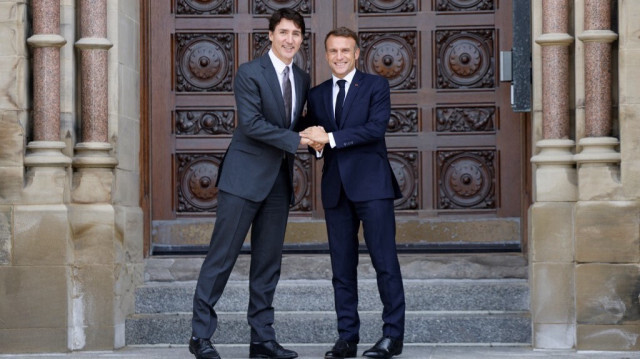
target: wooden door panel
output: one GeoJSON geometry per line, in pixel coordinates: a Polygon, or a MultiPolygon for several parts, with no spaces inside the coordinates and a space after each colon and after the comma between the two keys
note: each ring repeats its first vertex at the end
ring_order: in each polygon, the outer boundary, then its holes
{"type": "MultiPolygon", "coordinates": [[[[201,236],[212,226],[217,207],[215,183],[218,167],[236,126],[236,112],[232,86],[235,72],[240,64],[263,55],[269,50],[268,18],[274,10],[285,6],[295,8],[303,14],[307,27],[304,41],[294,61],[311,75],[313,85],[330,78],[330,70],[324,58],[324,37],[333,27],[346,26],[357,31],[362,46],[357,68],[386,77],[391,85],[392,108],[387,131],[390,164],[401,187],[402,197],[395,202],[400,233],[406,223],[422,223],[424,217],[446,225],[447,221],[465,221],[483,218],[518,220],[522,211],[520,200],[522,164],[521,125],[509,107],[509,84],[499,83],[498,51],[510,48],[511,5],[509,1],[473,0],[183,0],[167,0],[150,7],[150,81],[151,221],[153,243],[173,246],[207,244],[209,236],[201,236]],[[199,230],[183,230],[195,225],[199,230]]],[[[320,189],[321,164],[300,147],[295,161],[294,176],[295,203],[291,209],[292,220],[304,224],[323,219],[320,189]]],[[[423,238],[418,231],[408,243],[441,242],[474,242],[474,238],[459,238],[454,229],[450,238],[423,238]]],[[[308,238],[296,239],[297,243],[326,243],[325,234],[310,231],[308,238]]],[[[512,241],[514,236],[504,236],[495,242],[512,241]]]]}

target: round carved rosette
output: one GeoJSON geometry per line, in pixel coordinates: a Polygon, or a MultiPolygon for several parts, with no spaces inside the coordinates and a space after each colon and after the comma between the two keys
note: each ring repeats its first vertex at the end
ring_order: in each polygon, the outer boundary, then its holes
{"type": "Polygon", "coordinates": [[[309,0],[254,0],[254,12],[258,14],[267,14],[272,13],[277,10],[281,8],[290,8],[299,12],[303,14],[309,14],[311,9],[309,0]]]}
{"type": "Polygon", "coordinates": [[[178,57],[178,66],[179,70],[178,79],[178,91],[192,91],[215,90],[227,91],[231,89],[230,85],[231,83],[230,76],[232,69],[232,63],[231,52],[228,51],[213,38],[205,36],[197,36],[189,41],[185,42],[180,51],[178,57]]]}
{"type": "Polygon", "coordinates": [[[442,196],[440,200],[440,204],[441,208],[493,208],[495,203],[493,198],[494,186],[494,175],[492,165],[486,162],[492,160],[493,156],[488,153],[485,154],[490,158],[484,158],[474,154],[466,153],[462,153],[448,158],[443,165],[441,173],[440,187],[442,196]]]}
{"type": "Polygon", "coordinates": [[[204,211],[213,211],[217,206],[217,188],[215,184],[217,180],[218,170],[220,164],[220,160],[214,157],[205,156],[194,159],[181,168],[182,174],[180,181],[180,189],[181,195],[179,201],[179,211],[197,212],[204,211]]]}
{"type": "Polygon", "coordinates": [[[440,70],[439,87],[449,88],[468,87],[493,87],[492,52],[491,48],[487,42],[475,34],[462,32],[451,34],[439,48],[438,61],[440,65],[440,70]]]}
{"type": "Polygon", "coordinates": [[[410,12],[415,11],[415,5],[413,0],[359,0],[359,6],[360,12],[368,13],[375,12],[410,12]]]}
{"type": "Polygon", "coordinates": [[[198,13],[217,13],[226,12],[230,10],[230,1],[226,0],[180,0],[178,4],[180,10],[182,8],[185,10],[182,12],[191,13],[189,12],[198,13]],[[221,9],[221,5],[225,5],[221,9]]]}
{"type": "Polygon", "coordinates": [[[368,43],[361,57],[365,72],[375,73],[388,79],[391,88],[411,88],[410,77],[412,73],[415,56],[411,47],[402,38],[396,37],[386,37],[382,36],[377,39],[368,43]]]}
{"type": "Polygon", "coordinates": [[[390,153],[388,157],[390,165],[395,176],[401,191],[402,197],[394,201],[394,207],[397,209],[418,209],[417,196],[417,178],[415,166],[418,157],[417,153],[411,152],[409,153],[390,153]]]}

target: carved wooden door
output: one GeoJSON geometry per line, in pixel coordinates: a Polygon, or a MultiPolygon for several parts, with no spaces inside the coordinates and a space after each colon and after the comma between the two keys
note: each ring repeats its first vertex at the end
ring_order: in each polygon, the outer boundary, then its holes
{"type": "MultiPolygon", "coordinates": [[[[295,62],[311,74],[313,84],[319,84],[331,75],[324,57],[324,37],[333,27],[346,26],[357,31],[361,42],[359,69],[386,77],[392,89],[392,111],[387,133],[390,163],[401,186],[403,197],[396,201],[399,243],[417,247],[433,244],[465,248],[481,245],[520,245],[523,132],[521,118],[510,110],[509,84],[499,82],[498,51],[511,49],[511,2],[494,0],[166,0],[149,6],[150,49],[149,56],[150,189],[150,221],[152,248],[177,250],[207,245],[216,211],[216,180],[218,166],[235,127],[236,114],[232,85],[237,66],[268,52],[268,15],[280,6],[294,7],[304,15],[308,32],[295,62]]],[[[301,147],[295,165],[295,204],[292,208],[287,244],[322,246],[327,241],[322,226],[323,213],[319,195],[320,165],[301,147]]]]}

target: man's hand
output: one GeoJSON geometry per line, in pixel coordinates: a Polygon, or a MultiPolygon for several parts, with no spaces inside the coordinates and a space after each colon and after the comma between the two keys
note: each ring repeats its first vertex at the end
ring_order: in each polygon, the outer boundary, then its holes
{"type": "Polygon", "coordinates": [[[324,144],[318,143],[313,141],[308,138],[304,137],[301,136],[301,141],[299,142],[303,145],[306,145],[311,147],[317,151],[321,151],[324,147],[324,144]]]}
{"type": "Polygon", "coordinates": [[[310,139],[312,141],[323,145],[329,143],[329,137],[323,127],[319,126],[310,127],[299,133],[302,137],[310,139]]]}

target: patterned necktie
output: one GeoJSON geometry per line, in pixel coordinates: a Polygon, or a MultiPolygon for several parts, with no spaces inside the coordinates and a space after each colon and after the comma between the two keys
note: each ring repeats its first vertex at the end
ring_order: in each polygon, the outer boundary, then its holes
{"type": "Polygon", "coordinates": [[[335,117],[336,123],[339,128],[340,124],[345,96],[345,86],[346,80],[338,80],[337,83],[339,87],[339,91],[337,96],[335,108],[335,117]]]}
{"type": "Polygon", "coordinates": [[[289,128],[291,123],[292,109],[292,90],[291,83],[289,79],[289,68],[290,67],[286,66],[283,72],[283,81],[282,85],[283,91],[283,96],[285,107],[286,118],[285,123],[285,128],[289,128]]]}

